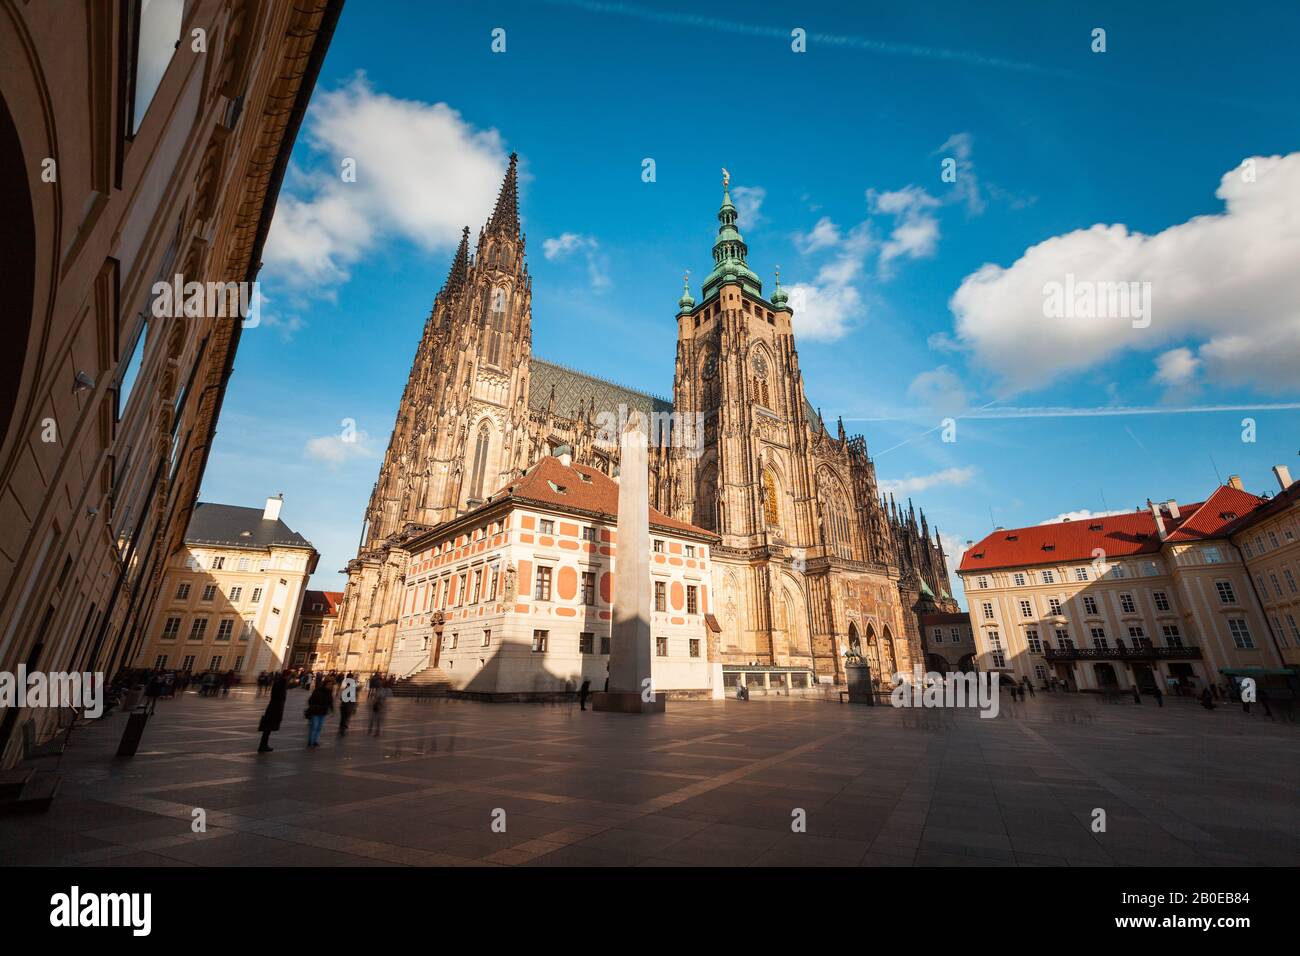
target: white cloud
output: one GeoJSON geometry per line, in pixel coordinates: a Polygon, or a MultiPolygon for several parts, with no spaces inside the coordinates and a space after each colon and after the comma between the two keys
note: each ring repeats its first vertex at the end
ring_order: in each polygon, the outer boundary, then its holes
{"type": "Polygon", "coordinates": [[[881,192],[867,190],[867,201],[872,213],[894,216],[894,227],[889,238],[881,247],[879,260],[882,271],[887,272],[893,260],[901,257],[913,259],[931,257],[936,250],[940,232],[938,220],[930,211],[940,206],[940,201],[920,187],[910,185],[900,190],[881,192]]]}
{"type": "Polygon", "coordinates": [[[796,245],[804,254],[808,254],[838,245],[842,240],[838,226],[827,216],[822,216],[808,234],[796,234],[794,238],[796,245]]]}
{"type": "Polygon", "coordinates": [[[832,341],[845,335],[865,314],[865,307],[860,293],[854,284],[861,276],[867,256],[872,246],[869,224],[864,221],[834,243],[835,256],[822,266],[813,282],[795,284],[788,287],[796,332],[802,340],[832,341]]]}
{"type": "Polygon", "coordinates": [[[754,229],[765,220],[761,213],[761,207],[766,195],[765,189],[761,187],[738,186],[730,191],[737,213],[738,225],[742,228],[754,229]]]}
{"type": "Polygon", "coordinates": [[[543,241],[543,255],[549,261],[560,261],[577,252],[581,252],[585,255],[589,280],[592,288],[597,290],[607,288],[610,282],[607,257],[601,252],[599,243],[596,238],[575,233],[567,232],[555,238],[548,238],[543,241]]]}
{"type": "Polygon", "coordinates": [[[1181,347],[1166,352],[1158,356],[1156,360],[1157,370],[1153,380],[1165,386],[1176,387],[1188,385],[1193,379],[1202,361],[1195,356],[1189,348],[1181,347]]]}
{"type": "Polygon", "coordinates": [[[382,239],[410,240],[426,250],[451,249],[458,241],[464,225],[481,225],[491,213],[508,160],[497,130],[477,130],[446,104],[400,99],[375,91],[361,73],[341,88],[318,93],[308,113],[304,140],[316,153],[321,167],[310,172],[295,171],[293,192],[281,196],[267,242],[265,260],[270,274],[300,288],[328,287],[348,280],[350,267],[382,239]],[[341,174],[344,160],[355,160],[355,182],[345,182],[341,174]]]}
{"type": "Polygon", "coordinates": [[[976,470],[974,466],[948,468],[926,475],[910,476],[900,479],[887,479],[879,482],[879,490],[883,493],[889,493],[897,496],[914,494],[939,486],[963,486],[974,477],[976,470]]]}
{"type": "Polygon", "coordinates": [[[965,203],[968,213],[972,215],[979,215],[985,210],[985,202],[982,195],[980,183],[971,159],[972,151],[972,136],[966,132],[952,134],[932,155],[954,159],[956,167],[955,181],[951,185],[951,200],[965,203]]]}
{"type": "Polygon", "coordinates": [[[1087,519],[1128,514],[1133,513],[1126,510],[1094,511],[1087,509],[1078,509],[1078,510],[1060,513],[1054,517],[1038,522],[1039,526],[1069,521],[1079,521],[1087,519]]]}
{"type": "Polygon", "coordinates": [[[1294,391],[1296,358],[1300,353],[1300,159],[1300,152],[1285,156],[1255,157],[1223,175],[1215,195],[1225,203],[1223,212],[1197,216],[1152,235],[1132,232],[1124,224],[1096,225],[1051,238],[1029,248],[1010,268],[988,263],[967,277],[950,300],[959,339],[971,349],[974,360],[997,376],[1009,390],[1033,388],[1057,380],[1061,374],[1093,367],[1128,350],[1156,350],[1174,343],[1200,342],[1158,368],[1168,376],[1191,375],[1196,360],[1204,380],[1219,385],[1249,385],[1266,392],[1294,391]],[[1150,327],[1134,329],[1133,318],[1045,319],[1044,286],[1064,282],[1068,274],[1078,282],[1150,282],[1151,293],[1150,327]]]}
{"type": "Polygon", "coordinates": [[[332,434],[316,437],[307,441],[304,450],[308,457],[314,460],[323,462],[333,469],[351,460],[362,460],[375,457],[369,445],[369,434],[363,431],[356,431],[351,440],[346,440],[341,433],[332,434]]]}
{"type": "Polygon", "coordinates": [[[969,402],[969,397],[960,378],[945,364],[934,369],[918,374],[908,386],[908,396],[914,401],[941,415],[956,415],[965,409],[969,402]]]}

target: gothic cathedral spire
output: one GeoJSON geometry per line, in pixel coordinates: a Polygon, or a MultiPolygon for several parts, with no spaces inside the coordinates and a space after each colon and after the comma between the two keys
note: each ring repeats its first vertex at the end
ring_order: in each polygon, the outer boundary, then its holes
{"type": "Polygon", "coordinates": [[[484,230],[489,234],[495,233],[508,235],[512,237],[518,236],[520,232],[518,206],[517,167],[517,153],[511,153],[509,160],[509,164],[493,213],[484,230]]]}

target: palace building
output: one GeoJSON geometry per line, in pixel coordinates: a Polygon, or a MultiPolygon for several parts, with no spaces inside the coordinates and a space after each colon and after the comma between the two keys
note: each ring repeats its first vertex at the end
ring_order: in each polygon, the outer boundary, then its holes
{"type": "Polygon", "coordinates": [[[1247,492],[1236,475],[1201,502],[1181,505],[1172,499],[1130,513],[995,531],[963,553],[959,571],[965,585],[981,670],[1002,670],[1019,680],[1055,678],[1078,690],[1147,690],[1177,686],[1193,691],[1250,675],[1267,682],[1294,683],[1298,634],[1294,625],[1300,618],[1300,528],[1296,488],[1285,468],[1278,467],[1279,494],[1272,498],[1247,492]]]}
{"type": "Polygon", "coordinates": [[[191,672],[232,671],[241,676],[285,668],[307,582],[320,557],[310,542],[280,519],[283,496],[274,496],[260,509],[198,501],[184,538],[185,547],[168,561],[156,615],[134,662],[137,667],[191,672]]]}
{"type": "MultiPolygon", "coordinates": [[[[0,352],[0,670],[114,672],[136,660],[145,637],[166,612],[165,576],[183,550],[241,334],[266,334],[227,310],[160,308],[157,284],[190,283],[246,293],[257,278],[280,184],[343,0],[202,0],[136,2],[0,3],[0,198],[5,211],[0,242],[6,289],[5,340],[0,352]]],[[[0,769],[10,765],[66,727],[70,710],[23,707],[0,714],[0,769]]]]}
{"type": "Polygon", "coordinates": [[[946,558],[926,526],[882,500],[864,438],[828,428],[805,394],[788,294],[777,283],[768,297],[748,261],[725,178],[712,266],[696,299],[687,288],[678,302],[676,360],[671,402],[532,356],[531,282],[519,220],[516,159],[513,155],[493,212],[471,252],[468,226],[422,332],[390,441],[365,514],[359,553],[350,563],[336,631],[337,666],[355,670],[392,669],[400,676],[430,664],[399,644],[414,554],[427,550],[430,529],[447,531],[548,456],[567,455],[575,467],[607,477],[618,474],[617,426],[634,409],[656,424],[649,465],[651,507],[679,528],[717,537],[709,549],[707,589],[717,627],[717,662],[801,673],[814,682],[842,681],[844,653],[859,649],[884,682],[921,659],[918,613],[958,609],[947,592],[946,558]]]}

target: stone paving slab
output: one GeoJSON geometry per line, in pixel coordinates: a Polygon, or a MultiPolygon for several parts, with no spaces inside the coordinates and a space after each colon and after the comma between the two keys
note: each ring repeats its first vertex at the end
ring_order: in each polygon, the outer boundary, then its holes
{"type": "MultiPolygon", "coordinates": [[[[113,756],[126,719],[119,714],[79,728],[57,768],[65,781],[48,815],[0,819],[0,864],[13,865],[124,866],[987,866],[1292,865],[1300,851],[1300,727],[1222,707],[1212,713],[1175,698],[1165,707],[1109,705],[1085,695],[1041,695],[988,720],[971,711],[934,713],[796,699],[672,703],[665,715],[596,714],[573,706],[395,699],[381,736],[369,736],[360,720],[344,738],[331,718],[319,748],[305,748],[305,727],[288,716],[270,754],[255,754],[257,720],[266,703],[250,687],[223,698],[185,697],[161,702],[135,758],[113,756]],[[196,807],[206,812],[206,832],[191,828],[196,807]],[[1096,809],[1106,810],[1106,832],[1091,828],[1096,809]]],[[[285,715],[300,713],[299,700],[292,692],[285,715]]]]}

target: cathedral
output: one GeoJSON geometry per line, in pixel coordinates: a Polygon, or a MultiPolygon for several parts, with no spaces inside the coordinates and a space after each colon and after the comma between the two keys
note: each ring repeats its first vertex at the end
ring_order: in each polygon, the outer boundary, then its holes
{"type": "Polygon", "coordinates": [[[429,529],[477,507],[546,456],[559,455],[612,476],[618,473],[617,433],[602,423],[635,410],[651,422],[670,422],[652,440],[649,481],[652,508],[714,534],[711,616],[722,663],[806,670],[819,682],[843,682],[845,655],[860,655],[883,681],[923,660],[918,614],[958,609],[948,592],[946,557],[923,517],[881,496],[864,437],[847,435],[841,420],[832,432],[806,398],[788,295],[777,280],[769,298],[750,266],[725,176],[711,269],[695,298],[687,287],[678,302],[676,358],[671,402],[532,356],[531,284],[518,210],[517,159],[513,154],[493,212],[471,253],[467,226],[422,334],[379,474],[366,510],[358,554],[349,564],[336,630],[337,666],[356,670],[387,669],[392,657],[409,554],[403,546],[429,529]]]}

